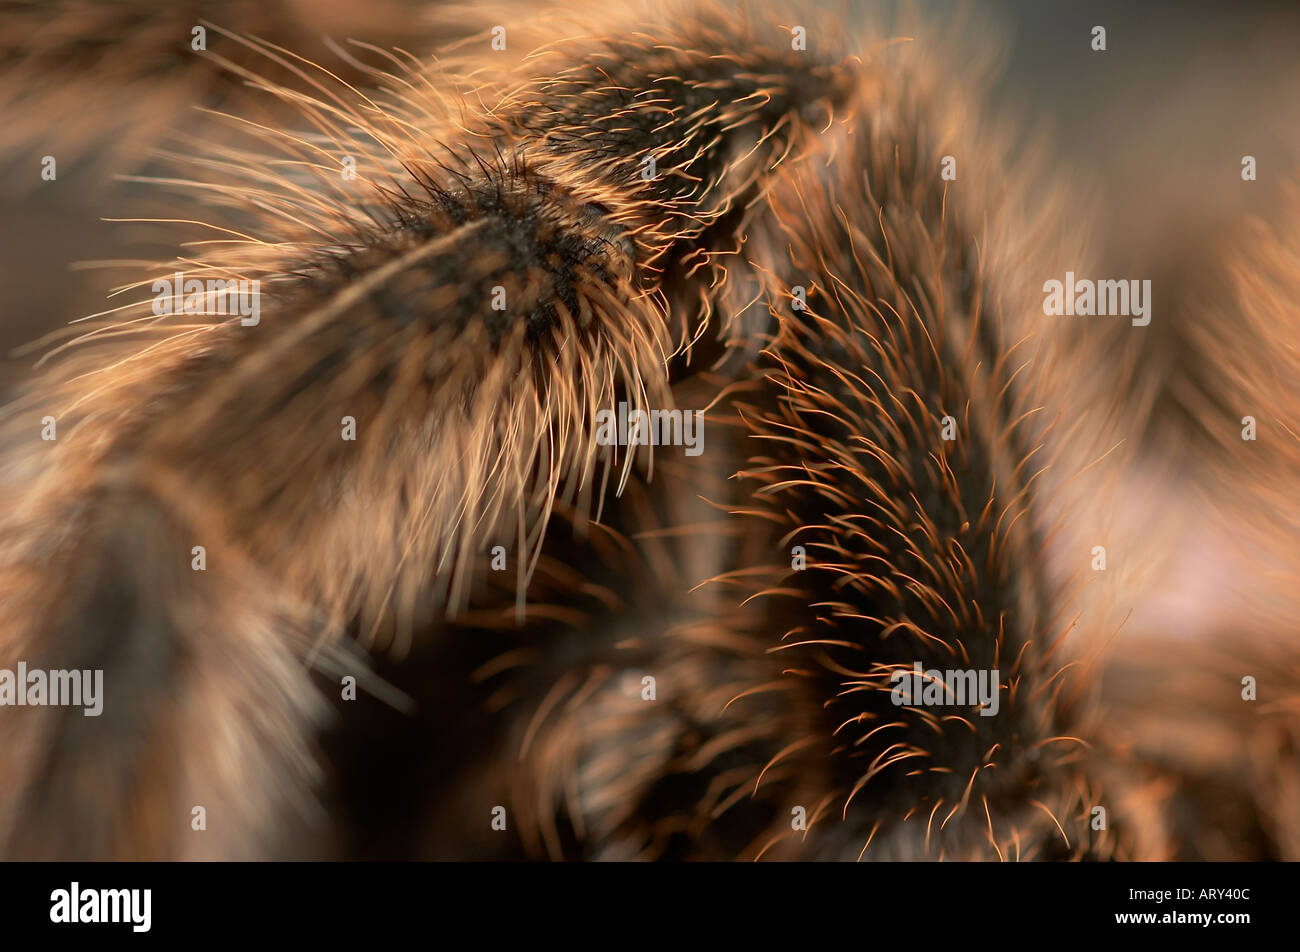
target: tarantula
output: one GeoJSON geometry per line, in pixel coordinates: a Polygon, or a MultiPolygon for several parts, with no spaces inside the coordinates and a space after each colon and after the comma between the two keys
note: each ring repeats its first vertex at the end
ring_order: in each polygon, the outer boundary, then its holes
{"type": "MultiPolygon", "coordinates": [[[[142,176],[172,200],[193,241],[122,291],[135,299],[78,326],[9,408],[0,531],[1,667],[103,674],[99,714],[40,702],[0,707],[0,853],[12,857],[149,858],[413,855],[451,857],[934,859],[1162,858],[1182,854],[1217,788],[1183,762],[1135,752],[1116,718],[1132,696],[1099,697],[1101,651],[1136,595],[1070,556],[1127,471],[1118,448],[1143,428],[1143,409],[1097,378],[1105,347],[1043,316],[1040,282],[1087,261],[1040,169],[1005,167],[1009,135],[953,77],[980,71],[936,34],[863,40],[827,17],[694,5],[665,13],[599,14],[600,36],[509,5],[475,17],[481,29],[433,62],[366,44],[343,55],[347,79],[233,23],[204,22],[208,57],[253,88],[237,113],[210,115],[176,171],[142,176]],[[644,427],[679,412],[704,421],[704,452],[681,453],[669,430],[644,427]],[[601,430],[615,408],[635,426],[601,430]]],[[[1279,662],[1254,671],[1278,705],[1234,736],[1295,737],[1294,670],[1284,644],[1279,662]]],[[[1250,803],[1252,856],[1295,852],[1294,797],[1250,803]]],[[[1240,354],[1241,402],[1269,400],[1288,418],[1295,367],[1253,381],[1240,354]]],[[[1193,670],[1228,692],[1240,668],[1208,659],[1193,670]]]]}

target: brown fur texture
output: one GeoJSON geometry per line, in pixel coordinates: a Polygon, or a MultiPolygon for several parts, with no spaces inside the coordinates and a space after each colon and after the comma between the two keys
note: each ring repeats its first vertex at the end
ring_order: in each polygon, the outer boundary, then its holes
{"type": "MultiPolygon", "coordinates": [[[[319,131],[314,137],[253,129],[254,137],[306,171],[272,172],[223,146],[200,165],[232,177],[198,186],[222,205],[253,200],[266,217],[260,234],[224,240],[189,265],[187,276],[262,280],[266,313],[259,324],[154,317],[146,302],[126,306],[81,336],[71,354],[10,410],[13,420],[53,416],[62,430],[57,441],[11,456],[12,471],[41,470],[7,515],[8,560],[22,564],[30,538],[18,514],[33,508],[82,528],[48,553],[76,587],[91,586],[118,551],[81,552],[100,530],[116,541],[120,520],[161,518],[182,523],[158,555],[177,554],[184,536],[209,523],[222,527],[202,540],[215,566],[154,593],[163,613],[184,612],[202,588],[242,602],[238,576],[269,579],[275,598],[259,611],[264,638],[290,652],[302,627],[313,632],[309,652],[328,651],[350,624],[364,645],[406,651],[415,629],[458,606],[491,542],[512,550],[522,593],[553,504],[577,500],[580,525],[610,479],[614,457],[591,437],[594,409],[622,397],[636,407],[666,404],[667,330],[658,270],[673,263],[673,292],[706,302],[717,276],[693,277],[672,258],[697,253],[701,234],[756,192],[753,164],[791,150],[790,115],[835,95],[834,75],[817,73],[786,103],[761,73],[731,77],[706,59],[696,80],[672,58],[629,67],[626,83],[602,99],[546,74],[506,93],[532,112],[534,94],[572,114],[539,133],[522,127],[508,155],[498,137],[443,145],[437,135],[455,130],[437,98],[406,100],[399,114],[321,74],[317,99],[275,87],[319,131]],[[576,161],[571,141],[631,120],[626,162],[576,161]],[[634,160],[657,149],[672,163],[670,176],[641,178],[634,160]],[[655,88],[668,84],[691,108],[678,123],[655,88]],[[357,158],[358,178],[339,175],[345,156],[357,158]],[[348,418],[356,422],[357,440],[341,439],[348,418]],[[664,221],[660,202],[680,208],[664,221]]],[[[72,633],[95,624],[86,614],[97,601],[26,602],[26,591],[50,581],[27,574],[15,582],[13,645],[38,644],[65,668],[90,663],[72,633]]],[[[252,737],[253,714],[232,689],[210,706],[238,737],[252,737]]],[[[136,799],[129,790],[118,797],[78,797],[70,808],[125,817],[136,799]]],[[[236,750],[206,762],[214,789],[247,768],[236,750]]],[[[296,751],[306,740],[310,719],[288,711],[280,715],[282,742],[296,751]]],[[[284,696],[300,708],[313,696],[305,672],[281,680],[284,696]]],[[[109,597],[126,601],[124,624],[155,607],[126,597],[108,577],[109,597]]],[[[193,633],[174,623],[155,635],[169,652],[193,633]]],[[[505,105],[490,120],[518,125],[505,105]]],[[[91,843],[88,855],[113,855],[113,847],[91,843]]],[[[257,842],[251,824],[235,842],[257,842]]]]}
{"type": "MultiPolygon", "coordinates": [[[[0,854],[26,858],[252,858],[403,851],[446,858],[723,859],[1057,859],[1293,856],[1296,841],[1293,676],[1269,679],[1266,732],[1201,707],[1217,753],[1198,764],[1182,730],[1157,745],[1145,740],[1256,663],[1286,673],[1292,653],[1262,636],[1195,665],[1198,687],[1142,699],[1161,640],[1145,620],[1112,651],[1148,579],[1136,567],[1097,576],[1084,555],[1094,543],[1150,555],[1150,544],[1111,522],[1158,387],[1109,388],[1097,369],[1126,370],[1109,340],[1043,318],[1043,278],[1090,268],[1065,195],[1031,154],[1007,163],[1013,136],[972,95],[987,70],[926,29],[842,43],[838,20],[802,14],[807,50],[773,10],[692,4],[663,11],[538,13],[492,50],[490,20],[521,21],[515,4],[464,18],[464,41],[434,61],[355,45],[338,74],[282,48],[273,26],[211,26],[226,71],[252,88],[237,112],[206,117],[187,157],[138,180],[175,199],[179,251],[120,290],[127,302],[61,334],[32,384],[6,409],[0,516],[0,665],[104,670],[105,714],[58,708],[0,709],[0,854]],[[708,433],[704,455],[597,441],[598,410],[701,410],[708,433]],[[892,703],[890,675],[913,667],[998,670],[1000,711],[892,703]],[[154,312],[155,279],[258,280],[260,317],[154,312]],[[404,804],[361,805],[373,771],[418,782],[404,804]],[[1217,802],[1250,803],[1249,820],[1226,818],[1217,802]],[[350,675],[370,701],[335,701],[350,675]],[[505,806],[511,834],[488,832],[494,807],[505,806]],[[960,162],[955,183],[939,177],[946,156],[960,162]],[[205,807],[209,831],[191,829],[193,807],[205,807]]],[[[1260,335],[1288,326],[1296,261],[1261,241],[1260,263],[1243,265],[1241,309],[1260,335]]],[[[1243,402],[1276,407],[1277,432],[1293,436],[1294,347],[1280,347],[1256,375],[1250,345],[1225,355],[1243,402]]],[[[22,42],[18,68],[43,77],[50,49],[81,48],[77,36],[22,42]]],[[[1245,486],[1240,506],[1251,511],[1293,476],[1289,443],[1268,482],[1245,486]]],[[[130,89],[147,79],[142,58],[104,80],[130,89]]],[[[186,86],[197,102],[216,102],[202,79],[186,86]]]]}

